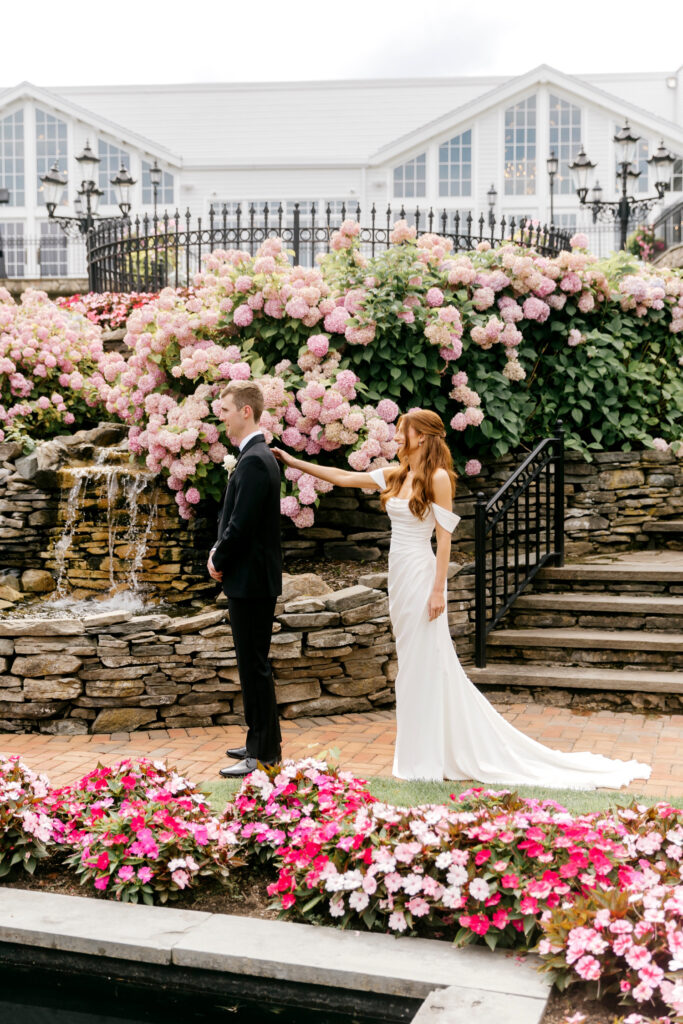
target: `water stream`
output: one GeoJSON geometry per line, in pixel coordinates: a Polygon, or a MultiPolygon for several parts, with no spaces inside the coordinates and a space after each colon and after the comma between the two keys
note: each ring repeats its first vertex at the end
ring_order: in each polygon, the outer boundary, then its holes
{"type": "Polygon", "coordinates": [[[71,467],[66,471],[72,482],[64,499],[65,513],[62,533],[54,546],[56,569],[56,591],[43,606],[43,612],[47,615],[92,611],[117,610],[141,611],[146,605],[140,578],[149,542],[157,517],[157,501],[141,507],[140,497],[155,479],[151,474],[129,470],[128,466],[112,460],[122,453],[109,449],[101,449],[92,465],[71,467]],[[69,595],[73,588],[82,584],[69,578],[70,561],[76,561],[79,536],[87,532],[82,529],[86,499],[94,493],[106,501],[106,523],[97,524],[99,530],[106,531],[106,545],[108,556],[109,593],[103,592],[102,598],[93,596],[76,602],[69,595]]]}

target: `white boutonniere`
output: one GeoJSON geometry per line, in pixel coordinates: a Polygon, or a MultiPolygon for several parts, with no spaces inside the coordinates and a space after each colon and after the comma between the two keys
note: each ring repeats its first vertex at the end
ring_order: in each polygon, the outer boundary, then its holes
{"type": "Polygon", "coordinates": [[[223,460],[223,466],[229,478],[232,473],[237,465],[237,458],[232,454],[227,454],[223,460]]]}

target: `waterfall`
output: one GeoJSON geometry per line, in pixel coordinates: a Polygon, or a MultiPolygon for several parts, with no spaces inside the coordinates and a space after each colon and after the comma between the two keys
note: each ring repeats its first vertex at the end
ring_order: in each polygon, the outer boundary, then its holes
{"type": "Polygon", "coordinates": [[[124,538],[127,546],[134,548],[134,554],[129,563],[127,581],[132,592],[137,593],[139,588],[138,573],[142,567],[151,531],[156,518],[157,506],[156,501],[150,511],[144,530],[140,532],[138,526],[139,509],[138,498],[147,485],[152,479],[151,475],[138,474],[127,478],[124,490],[128,512],[129,524],[124,538]]]}
{"type": "Polygon", "coordinates": [[[55,553],[57,565],[57,583],[55,593],[57,597],[62,598],[66,596],[66,569],[67,565],[66,556],[67,552],[71,546],[76,522],[78,517],[81,492],[84,488],[85,476],[78,475],[69,491],[67,501],[67,515],[62,536],[55,546],[55,553]]]}
{"type": "Polygon", "coordinates": [[[124,584],[124,590],[135,603],[139,602],[141,589],[139,577],[157,514],[157,504],[155,500],[144,523],[139,498],[155,477],[148,473],[132,472],[125,466],[117,464],[107,464],[106,459],[113,453],[103,448],[91,466],[69,467],[67,471],[73,481],[66,496],[66,513],[62,535],[54,546],[57,574],[57,586],[53,599],[62,602],[67,596],[69,580],[67,552],[72,549],[87,490],[97,488],[102,497],[106,496],[106,527],[110,597],[124,584]],[[126,562],[123,572],[115,572],[115,564],[122,557],[126,562]],[[117,541],[125,547],[120,557],[116,554],[117,541]]]}

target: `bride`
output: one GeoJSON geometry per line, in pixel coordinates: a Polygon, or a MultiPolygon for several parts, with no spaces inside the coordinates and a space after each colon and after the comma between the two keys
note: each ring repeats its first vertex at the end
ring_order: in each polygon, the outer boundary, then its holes
{"type": "Polygon", "coordinates": [[[499,715],[466,675],[453,648],[446,612],[446,585],[452,534],[460,518],[450,510],[455,490],[455,475],[442,421],[434,411],[414,409],[400,418],[397,428],[398,464],[366,472],[355,472],[312,464],[274,447],[273,452],[282,463],[338,486],[380,490],[381,502],[391,521],[388,585],[390,615],[397,648],[396,709],[397,731],[393,773],[398,779],[473,780],[488,784],[527,785],[574,789],[619,788],[635,778],[649,778],[651,767],[634,761],[611,760],[599,754],[555,751],[522,734],[499,715]],[[436,557],[430,540],[436,528],[436,557]]]}

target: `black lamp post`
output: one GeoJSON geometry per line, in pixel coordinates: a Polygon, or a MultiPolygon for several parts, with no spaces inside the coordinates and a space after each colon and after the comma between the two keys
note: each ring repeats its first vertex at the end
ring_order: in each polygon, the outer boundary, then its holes
{"type": "Polygon", "coordinates": [[[558,171],[559,162],[553,149],[546,161],[549,180],[550,206],[550,226],[554,227],[554,178],[558,171]]]}
{"type": "MultiPolygon", "coordinates": [[[[0,230],[0,280],[6,278],[6,266],[5,259],[2,236],[2,232],[0,230]]],[[[4,188],[0,188],[0,204],[8,204],[10,199],[10,194],[8,189],[4,188]]]]}
{"type": "Polygon", "coordinates": [[[162,169],[158,167],[156,158],[153,165],[150,169],[150,178],[153,190],[154,217],[155,223],[157,218],[157,201],[158,191],[162,178],[162,169]]]}
{"type": "Polygon", "coordinates": [[[658,177],[654,187],[658,195],[636,200],[628,187],[640,178],[640,173],[633,163],[640,136],[634,135],[627,120],[623,128],[613,136],[618,158],[617,182],[621,187],[621,196],[615,201],[602,200],[602,189],[597,182],[588,199],[590,175],[597,165],[588,160],[583,145],[574,162],[568,165],[575,177],[577,194],[581,205],[592,209],[594,223],[598,218],[617,220],[620,226],[620,250],[625,248],[629,222],[634,214],[646,216],[654,205],[661,200],[669,187],[671,172],[676,158],[665,148],[662,140],[656,152],[646,162],[655,167],[658,177]]]}
{"type": "Polygon", "coordinates": [[[492,230],[495,225],[495,216],[494,211],[497,199],[497,192],[493,183],[487,193],[489,225],[492,230]]]}
{"type": "MultiPolygon", "coordinates": [[[[74,204],[77,216],[56,215],[55,211],[61,199],[62,193],[67,184],[67,174],[59,171],[58,162],[54,164],[48,173],[40,177],[45,189],[45,201],[49,219],[57,221],[67,235],[87,234],[97,220],[113,220],[118,218],[102,218],[98,213],[98,207],[103,191],[98,188],[94,177],[100,160],[87,143],[76,160],[81,168],[82,180],[74,204]]],[[[135,183],[126,168],[122,166],[116,177],[110,181],[116,190],[117,199],[124,221],[131,210],[130,189],[135,183]]]]}

